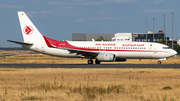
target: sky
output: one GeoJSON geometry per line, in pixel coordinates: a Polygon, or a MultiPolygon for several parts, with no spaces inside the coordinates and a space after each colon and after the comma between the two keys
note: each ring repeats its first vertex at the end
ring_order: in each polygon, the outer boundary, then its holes
{"type": "Polygon", "coordinates": [[[155,18],[154,23],[154,28],[156,33],[160,29],[164,29],[164,14],[165,16],[165,32],[167,37],[172,37],[172,12],[174,12],[173,17],[173,38],[180,38],[180,32],[179,34],[180,24],[180,0],[1,0],[0,3],[0,47],[22,47],[16,44],[5,41],[8,40],[23,41],[21,30],[17,13],[19,11],[24,11],[38,29],[44,36],[58,40],[72,40],[72,33],[121,33],[125,32],[134,33],[146,33],[146,18],[147,20],[147,31],[153,31],[153,18],[155,18]]]}

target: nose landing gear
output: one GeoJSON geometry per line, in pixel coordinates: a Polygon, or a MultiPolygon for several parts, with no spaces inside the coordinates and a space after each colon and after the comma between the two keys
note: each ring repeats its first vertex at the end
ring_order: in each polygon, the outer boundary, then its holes
{"type": "Polygon", "coordinates": [[[161,61],[158,61],[159,66],[161,63],[161,61]]]}
{"type": "Polygon", "coordinates": [[[158,64],[160,65],[162,63],[160,62],[167,59],[165,58],[161,58],[160,60],[159,58],[158,64]]]}

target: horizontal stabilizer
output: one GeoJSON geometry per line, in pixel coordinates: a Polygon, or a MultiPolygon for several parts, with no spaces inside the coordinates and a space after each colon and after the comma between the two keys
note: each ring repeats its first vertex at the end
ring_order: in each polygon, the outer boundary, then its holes
{"type": "Polygon", "coordinates": [[[31,43],[21,42],[9,40],[6,41],[12,42],[17,44],[26,45],[34,45],[31,43]]]}

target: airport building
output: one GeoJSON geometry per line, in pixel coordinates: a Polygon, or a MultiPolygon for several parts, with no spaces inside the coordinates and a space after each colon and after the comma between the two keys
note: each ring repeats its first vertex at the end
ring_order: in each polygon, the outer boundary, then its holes
{"type": "MultiPolygon", "coordinates": [[[[131,41],[142,42],[146,42],[146,34],[147,36],[147,42],[153,42],[153,34],[154,36],[154,42],[158,42],[164,39],[164,34],[163,30],[159,30],[158,33],[154,33],[154,35],[152,31],[148,31],[148,33],[147,34],[143,33],[73,33],[72,36],[72,41],[92,41],[92,39],[96,40],[103,37],[104,40],[107,41],[131,41]]],[[[165,37],[167,40],[167,44],[171,44],[173,42],[168,38],[170,37],[165,37]]],[[[177,41],[174,41],[174,45],[177,44],[177,41]]]]}
{"type": "MultiPolygon", "coordinates": [[[[164,39],[164,34],[163,30],[159,30],[159,32],[154,34],[153,33],[152,31],[148,31],[148,34],[138,34],[133,34],[133,41],[135,41],[146,42],[146,35],[147,35],[147,42],[153,42],[158,42],[164,39]],[[153,40],[153,35],[154,37],[154,41],[153,40]]],[[[169,37],[167,37],[167,40],[169,40],[169,37]]]]}
{"type": "Polygon", "coordinates": [[[177,41],[178,42],[176,43],[180,45],[180,39],[178,39],[177,41]]]}
{"type": "Polygon", "coordinates": [[[102,38],[107,41],[111,41],[112,39],[113,36],[114,38],[115,33],[73,33],[72,36],[72,41],[92,41],[92,39],[96,40],[100,38],[100,37],[104,37],[102,38]]]}

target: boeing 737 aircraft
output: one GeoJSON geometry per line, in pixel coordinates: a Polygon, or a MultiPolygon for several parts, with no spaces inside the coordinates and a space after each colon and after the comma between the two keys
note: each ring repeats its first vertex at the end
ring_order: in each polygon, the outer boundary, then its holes
{"type": "Polygon", "coordinates": [[[159,59],[158,64],[161,64],[161,61],[173,56],[177,54],[177,52],[165,45],[157,43],[143,42],[126,42],[106,41],[59,41],[43,36],[38,30],[25,13],[20,11],[18,14],[19,19],[24,42],[14,41],[10,40],[6,40],[8,41],[22,45],[22,47],[35,51],[54,56],[62,57],[77,58],[85,58],[90,59],[86,62],[89,64],[93,64],[93,59],[95,59],[95,63],[100,65],[100,62],[112,62],[114,61],[119,62],[123,62],[127,60],[125,59],[159,59]]]}

